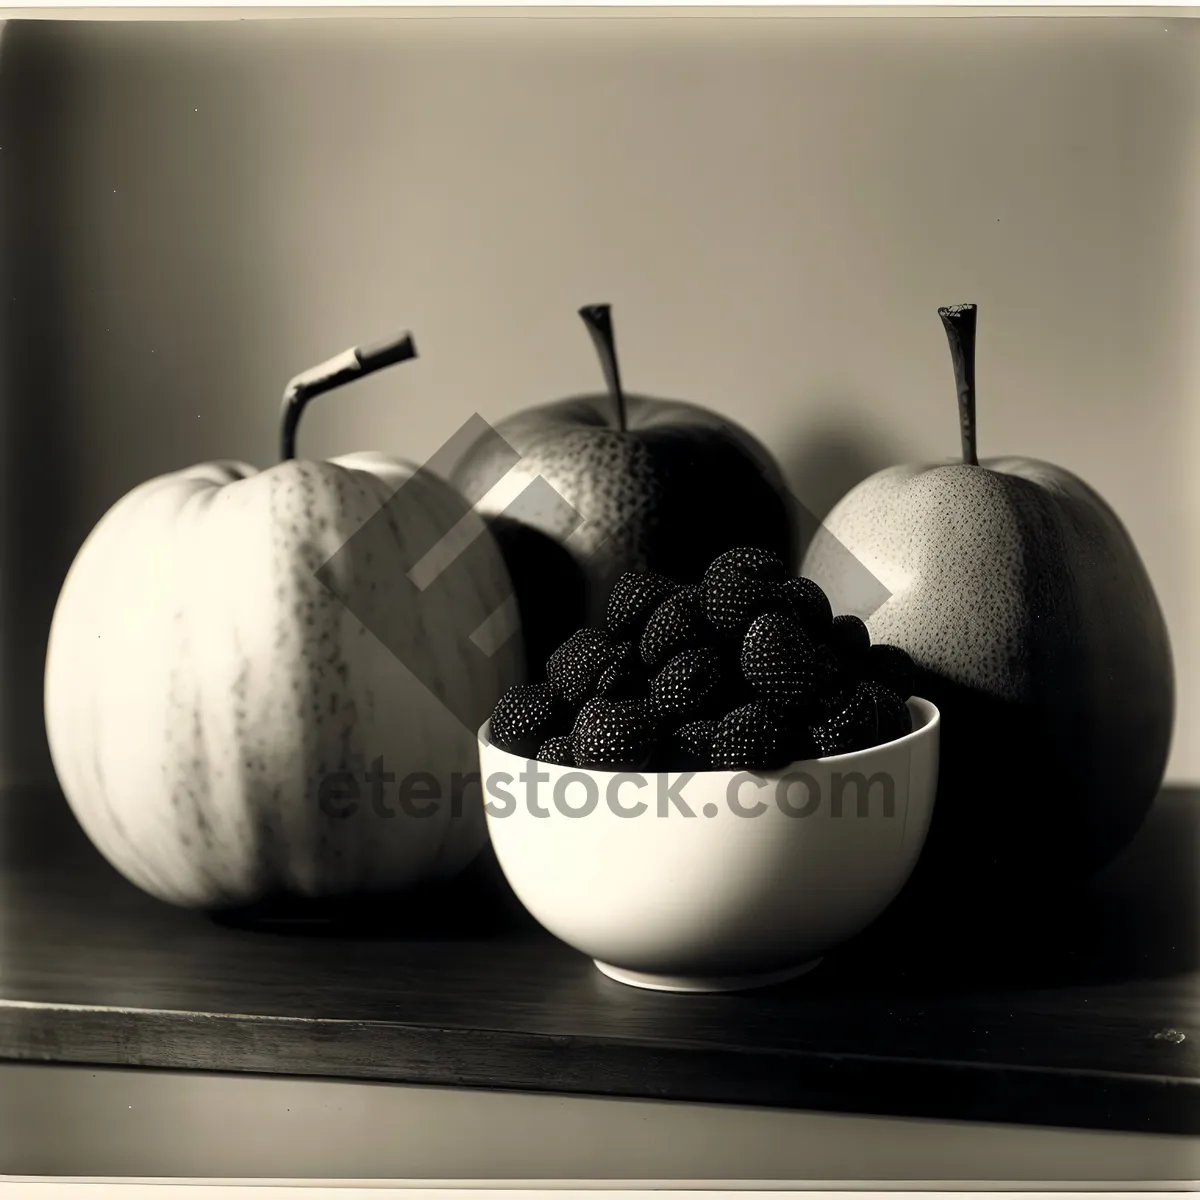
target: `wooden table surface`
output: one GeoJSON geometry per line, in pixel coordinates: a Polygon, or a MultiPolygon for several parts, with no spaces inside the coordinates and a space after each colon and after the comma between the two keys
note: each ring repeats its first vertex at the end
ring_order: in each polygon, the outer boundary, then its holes
{"type": "Polygon", "coordinates": [[[0,792],[0,1059],[330,1077],[1168,1133],[1200,1134],[1200,900],[1196,870],[1200,836],[1200,789],[1167,788],[1130,851],[1073,901],[966,932],[954,922],[906,935],[882,926],[807,977],[769,990],[722,996],[673,996],[630,989],[602,977],[586,959],[542,932],[486,874],[459,887],[455,904],[412,904],[412,919],[349,930],[336,924],[227,925],[156,902],[127,884],[91,849],[57,793],[31,790],[0,792]]]}

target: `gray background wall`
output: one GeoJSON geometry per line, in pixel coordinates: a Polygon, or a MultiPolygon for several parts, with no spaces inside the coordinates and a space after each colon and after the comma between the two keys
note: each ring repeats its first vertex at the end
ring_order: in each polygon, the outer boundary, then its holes
{"type": "Polygon", "coordinates": [[[1179,675],[1179,722],[1169,777],[1200,780],[1200,745],[1188,737],[1200,717],[1200,489],[1193,469],[1200,428],[1200,138],[1200,39],[1188,19],[696,17],[451,17],[383,21],[9,24],[0,51],[0,194],[4,257],[0,573],[0,767],[7,779],[49,779],[39,686],[50,610],[73,552],[107,507],[143,478],[212,456],[272,461],[278,394],[290,375],[334,352],[405,326],[415,330],[422,359],[312,407],[300,438],[309,456],[372,446],[423,459],[475,411],[489,418],[599,382],[592,350],[574,311],[583,302],[612,301],[629,386],[694,399],[736,416],[776,450],[801,501],[822,514],[844,490],[883,464],[957,453],[953,385],[938,304],[979,302],[980,445],[984,454],[1025,453],[1073,468],[1110,499],[1141,548],[1173,632],[1179,675]]]}

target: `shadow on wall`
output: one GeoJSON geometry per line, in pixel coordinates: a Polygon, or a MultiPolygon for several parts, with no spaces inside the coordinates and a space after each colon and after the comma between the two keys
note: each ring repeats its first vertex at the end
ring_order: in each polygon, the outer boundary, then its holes
{"type": "MultiPolygon", "coordinates": [[[[68,519],[74,507],[72,466],[78,449],[57,400],[65,394],[69,346],[63,344],[67,323],[63,303],[68,254],[63,236],[69,202],[59,150],[71,90],[65,84],[60,40],[53,36],[52,23],[7,23],[0,31],[0,238],[5,288],[0,356],[0,447],[0,562],[29,565],[28,571],[0,571],[0,672],[6,681],[40,679],[49,620],[61,578],[75,549],[68,519]],[[43,569],[47,562],[62,565],[62,572],[43,569]]],[[[44,776],[49,769],[39,694],[22,696],[7,686],[0,690],[0,765],[9,777],[44,776]]]]}
{"type": "Polygon", "coordinates": [[[51,616],[65,574],[89,530],[120,496],[147,477],[251,442],[260,425],[213,381],[213,362],[253,363],[254,312],[261,302],[254,285],[251,245],[263,201],[252,180],[253,156],[244,152],[244,100],[253,76],[212,37],[163,39],[153,24],[15,21],[0,27],[0,235],[5,283],[0,373],[3,461],[0,470],[0,679],[0,782],[53,782],[42,714],[41,682],[51,616]],[[178,137],[178,115],[170,106],[145,100],[170,94],[172,85],[218,113],[208,131],[178,137]],[[220,60],[238,69],[221,74],[213,65],[220,60]]]}
{"type": "Polygon", "coordinates": [[[854,414],[861,411],[863,406],[833,397],[823,397],[797,403],[794,411],[814,414],[797,429],[791,442],[776,452],[794,497],[802,508],[799,517],[801,555],[806,549],[816,531],[837,501],[859,483],[876,472],[905,460],[904,448],[879,426],[869,430],[854,419],[854,414]]]}

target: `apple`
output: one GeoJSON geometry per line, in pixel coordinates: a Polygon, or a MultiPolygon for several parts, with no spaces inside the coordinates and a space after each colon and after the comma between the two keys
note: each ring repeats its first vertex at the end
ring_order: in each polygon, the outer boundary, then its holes
{"type": "Polygon", "coordinates": [[[1071,884],[1106,865],[1132,840],[1163,781],[1174,723],[1175,687],[1168,630],[1148,574],[1131,537],[1113,509],[1087,483],[1061,467],[1025,457],[977,458],[975,363],[976,305],[938,309],[949,341],[958,393],[962,462],[895,466],[868,477],[835,505],[806,553],[801,570],[825,588],[836,611],[855,611],[843,582],[846,561],[857,560],[891,592],[889,600],[863,616],[873,641],[896,644],[910,653],[918,669],[917,692],[940,708],[943,726],[939,794],[919,877],[1006,895],[1071,884]]]}
{"type": "Polygon", "coordinates": [[[54,768],[67,802],[94,845],[128,880],[167,903],[216,912],[294,900],[321,901],[409,891],[457,878],[488,843],[480,792],[468,784],[478,765],[475,730],[521,668],[519,630],[490,655],[477,650],[469,637],[507,603],[512,588],[498,548],[457,490],[431,472],[370,451],[317,462],[295,457],[297,423],[307,402],[335,387],[416,355],[410,336],[349,351],[291,381],[281,411],[281,461],[263,470],[234,460],[203,463],[145,481],[114,503],[85,540],[66,575],[53,615],[45,667],[44,716],[54,768]],[[409,574],[451,531],[473,535],[452,566],[418,588],[409,574]]]}
{"type": "Polygon", "coordinates": [[[458,460],[449,477],[488,519],[512,576],[531,671],[539,676],[550,653],[578,627],[599,624],[612,583],[626,570],[654,571],[685,584],[698,581],[709,562],[725,549],[751,544],[778,553],[792,570],[798,555],[797,513],[780,468],[762,444],[736,423],[694,403],[628,394],[622,384],[609,305],[597,303],[579,310],[594,342],[607,385],[606,393],[576,396],[519,411],[483,433],[458,460]]]}

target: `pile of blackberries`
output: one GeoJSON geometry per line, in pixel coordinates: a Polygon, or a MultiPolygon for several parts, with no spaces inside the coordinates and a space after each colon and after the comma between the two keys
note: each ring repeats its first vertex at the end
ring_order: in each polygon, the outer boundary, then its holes
{"type": "Polygon", "coordinates": [[[778,556],[751,546],[725,551],[712,562],[698,585],[681,585],[654,573],[627,572],[618,579],[609,597],[604,628],[577,630],[549,657],[543,681],[512,687],[500,700],[491,717],[491,739],[504,750],[548,763],[613,771],[776,770],[798,761],[862,750],[902,736],[913,730],[907,702],[914,688],[915,665],[904,649],[872,643],[865,623],[853,615],[834,616],[824,591],[810,579],[790,577],[778,556]]]}

